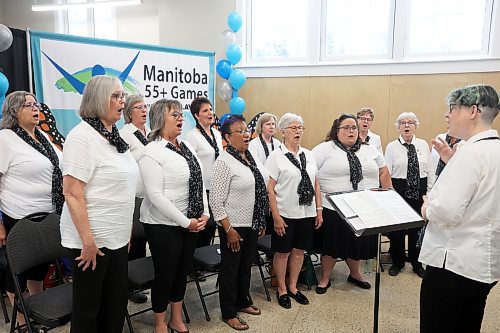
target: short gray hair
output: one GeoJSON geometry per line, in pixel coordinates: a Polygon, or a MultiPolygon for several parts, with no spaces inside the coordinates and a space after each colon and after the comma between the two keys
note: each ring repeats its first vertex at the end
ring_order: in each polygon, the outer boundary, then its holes
{"type": "Polygon", "coordinates": [[[296,114],[292,113],[285,113],[280,119],[278,125],[279,130],[283,130],[288,127],[291,123],[296,122],[300,122],[302,126],[304,122],[303,121],[302,117],[296,114]]]}
{"type": "Polygon", "coordinates": [[[26,96],[32,96],[36,100],[36,96],[30,92],[22,91],[14,91],[7,96],[2,107],[2,113],[3,117],[2,122],[2,128],[6,129],[10,129],[19,124],[18,117],[17,119],[18,112],[22,106],[26,103],[26,96]]]}
{"type": "Polygon", "coordinates": [[[115,84],[117,83],[121,84],[120,80],[114,77],[102,75],[98,75],[91,78],[91,79],[86,85],[82,98],[81,104],[79,109],[79,113],[82,118],[96,118],[102,119],[106,117],[109,108],[111,95],[115,92],[115,84]]]}
{"type": "Polygon", "coordinates": [[[374,110],[372,108],[368,107],[364,107],[360,109],[361,110],[357,112],[357,118],[359,118],[364,115],[367,114],[369,114],[372,120],[374,119],[374,110]]]}
{"type": "Polygon", "coordinates": [[[151,131],[148,136],[149,142],[161,139],[162,135],[161,134],[163,127],[165,123],[166,112],[169,112],[173,109],[177,109],[182,112],[182,106],[180,102],[176,100],[160,99],[151,105],[150,112],[149,112],[151,131]]]}
{"type": "Polygon", "coordinates": [[[271,119],[275,119],[274,120],[277,125],[277,117],[274,115],[270,113],[264,113],[262,114],[261,114],[257,121],[255,128],[255,130],[259,136],[262,132],[262,130],[263,124],[271,120],[271,119]]]}
{"type": "Polygon", "coordinates": [[[414,121],[415,121],[416,127],[417,129],[419,126],[419,121],[416,115],[412,112],[402,112],[398,117],[395,124],[397,130],[399,128],[400,124],[400,122],[404,119],[408,119],[408,118],[414,121]]]}
{"type": "Polygon", "coordinates": [[[133,94],[135,95],[131,95],[127,96],[123,112],[124,119],[126,124],[131,123],[132,119],[131,114],[132,116],[133,107],[136,103],[145,101],[144,100],[144,96],[140,94],[133,94]]]}

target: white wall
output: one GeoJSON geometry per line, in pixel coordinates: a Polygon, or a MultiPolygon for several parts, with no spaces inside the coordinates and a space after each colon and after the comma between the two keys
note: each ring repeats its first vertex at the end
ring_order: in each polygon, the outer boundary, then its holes
{"type": "Polygon", "coordinates": [[[4,16],[4,1],[2,0],[0,0],[0,23],[3,24],[4,24],[3,20],[4,16]]]}
{"type": "Polygon", "coordinates": [[[56,17],[55,12],[32,12],[31,7],[33,0],[3,0],[3,12],[4,24],[13,28],[24,29],[30,28],[30,29],[54,32],[56,28],[56,17]]]}

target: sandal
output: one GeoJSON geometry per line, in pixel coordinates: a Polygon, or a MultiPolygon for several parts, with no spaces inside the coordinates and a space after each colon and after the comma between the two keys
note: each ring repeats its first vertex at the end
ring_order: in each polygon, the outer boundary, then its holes
{"type": "Polygon", "coordinates": [[[241,308],[237,310],[240,312],[241,312],[252,315],[259,315],[261,314],[261,310],[257,307],[253,305],[250,305],[250,306],[246,308],[241,308]]]}
{"type": "Polygon", "coordinates": [[[240,317],[236,316],[236,317],[229,319],[224,319],[223,321],[229,326],[235,330],[241,331],[244,330],[248,330],[249,328],[248,324],[242,319],[240,317]],[[230,323],[230,320],[237,319],[238,323],[239,324],[230,323]]]}

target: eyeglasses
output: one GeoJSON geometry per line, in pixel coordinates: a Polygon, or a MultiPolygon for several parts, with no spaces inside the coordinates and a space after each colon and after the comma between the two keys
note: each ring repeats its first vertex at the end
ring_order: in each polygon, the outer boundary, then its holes
{"type": "Polygon", "coordinates": [[[147,105],[136,105],[138,106],[133,106],[132,109],[143,110],[147,110],[148,106],[147,108],[147,105]]]}
{"type": "Polygon", "coordinates": [[[407,126],[407,125],[409,126],[416,125],[416,122],[414,121],[403,121],[399,122],[399,125],[402,126],[407,126]]]}
{"type": "Polygon", "coordinates": [[[337,128],[342,129],[348,131],[354,131],[358,130],[358,127],[355,125],[344,125],[346,126],[339,127],[337,128]]]}
{"type": "Polygon", "coordinates": [[[372,122],[373,120],[371,118],[365,117],[358,117],[359,120],[367,122],[372,122]]]}
{"type": "Polygon", "coordinates": [[[180,120],[178,119],[183,118],[183,113],[178,111],[175,111],[175,112],[168,114],[177,120],[180,120]]]}
{"type": "Polygon", "coordinates": [[[128,93],[124,92],[116,92],[111,95],[111,97],[118,101],[123,101],[127,99],[128,93]]]}
{"type": "Polygon", "coordinates": [[[306,129],[305,128],[304,126],[292,126],[290,127],[285,127],[288,129],[292,130],[294,132],[302,132],[306,129]]]}
{"type": "Polygon", "coordinates": [[[251,130],[247,128],[245,129],[241,129],[230,132],[229,133],[229,134],[236,133],[240,135],[251,134],[251,130]]]}
{"type": "Polygon", "coordinates": [[[34,109],[36,108],[40,110],[42,107],[43,106],[39,103],[28,103],[30,102],[23,104],[22,106],[25,108],[29,108],[34,109]]]}
{"type": "MultiPolygon", "coordinates": [[[[449,114],[451,114],[455,111],[459,109],[461,105],[453,103],[449,105],[449,114]]],[[[475,105],[477,107],[478,113],[481,113],[481,110],[480,110],[478,105],[477,104],[473,104],[469,107],[471,107],[475,105]]]]}

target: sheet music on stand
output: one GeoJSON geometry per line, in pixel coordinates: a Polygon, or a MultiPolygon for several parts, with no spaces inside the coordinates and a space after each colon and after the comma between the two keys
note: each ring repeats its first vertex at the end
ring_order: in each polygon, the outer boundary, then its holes
{"type": "Polygon", "coordinates": [[[423,226],[424,222],[420,215],[394,190],[363,190],[333,193],[325,196],[330,200],[338,213],[349,225],[357,237],[399,230],[416,227],[423,226]]]}

